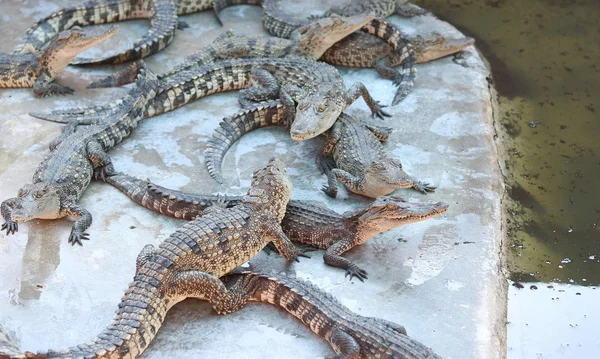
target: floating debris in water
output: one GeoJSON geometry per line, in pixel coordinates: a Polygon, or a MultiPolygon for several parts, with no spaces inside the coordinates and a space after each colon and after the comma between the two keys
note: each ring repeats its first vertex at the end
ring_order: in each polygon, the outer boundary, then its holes
{"type": "Polygon", "coordinates": [[[530,121],[529,124],[530,127],[533,128],[537,127],[541,122],[542,121],[536,120],[532,120],[534,121],[530,121]]]}
{"type": "Polygon", "coordinates": [[[561,263],[566,264],[571,262],[572,260],[569,258],[565,258],[561,260],[561,263]]]}
{"type": "Polygon", "coordinates": [[[569,227],[568,230],[569,233],[573,232],[573,228],[571,227],[569,227]]]}

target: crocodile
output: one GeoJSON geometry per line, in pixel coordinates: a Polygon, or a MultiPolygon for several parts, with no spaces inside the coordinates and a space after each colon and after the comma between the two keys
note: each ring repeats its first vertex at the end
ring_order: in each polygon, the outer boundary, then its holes
{"type": "MultiPolygon", "coordinates": [[[[223,60],[177,72],[173,75],[161,81],[161,87],[147,112],[146,117],[157,115],[180,107],[189,102],[214,93],[243,89],[240,93],[240,99],[243,104],[280,97],[286,105],[288,116],[295,114],[290,127],[290,133],[293,140],[301,141],[314,137],[327,130],[333,123],[339,114],[359,97],[364,99],[374,116],[382,117],[389,116],[380,104],[371,97],[366,87],[357,81],[350,89],[346,89],[343,78],[333,66],[320,62],[305,59],[295,56],[280,58],[248,58],[223,60]]],[[[102,117],[97,114],[109,109],[111,105],[55,112],[48,115],[31,113],[35,117],[57,121],[66,117],[71,120],[102,117]]]]}
{"type": "MultiPolygon", "coordinates": [[[[330,130],[324,133],[326,139],[319,151],[317,163],[322,171],[328,175],[328,185],[322,190],[331,197],[336,198],[338,181],[342,182],[350,191],[367,197],[376,198],[390,193],[399,188],[413,188],[423,193],[434,191],[436,187],[416,180],[404,172],[399,159],[388,156],[380,142],[389,136],[390,129],[373,125],[366,122],[357,120],[343,112],[337,119],[330,130]]],[[[274,125],[287,126],[286,109],[278,99],[244,109],[231,116],[224,119],[211,138],[205,151],[205,162],[211,176],[219,183],[223,181],[220,169],[223,158],[228,148],[244,134],[257,128],[274,125]]]]}
{"type": "Polygon", "coordinates": [[[91,341],[62,350],[36,354],[29,352],[24,353],[26,358],[135,358],[143,353],[155,336],[170,308],[187,298],[207,299],[218,314],[226,314],[236,310],[245,303],[245,293],[237,290],[235,285],[229,289],[218,279],[255,256],[267,243],[272,242],[288,261],[297,261],[300,256],[306,256],[304,250],[293,245],[283,232],[280,225],[292,188],[282,161],[273,157],[265,167],[254,172],[250,188],[239,205],[226,209],[215,207],[193,221],[186,223],[173,233],[156,248],[150,244],[146,245],[137,257],[135,276],[122,298],[112,323],[91,341]]]}
{"type": "Polygon", "coordinates": [[[42,97],[61,94],[70,94],[74,92],[71,88],[52,82],[62,72],[72,59],[80,53],[92,47],[113,35],[118,31],[118,26],[112,26],[106,29],[88,29],[74,28],[63,31],[49,41],[46,46],[38,49],[29,46],[25,48],[23,54],[10,54],[0,53],[0,88],[21,88],[32,87],[35,97],[42,97]]]}
{"type": "Polygon", "coordinates": [[[69,243],[82,245],[82,240],[90,239],[86,231],[92,223],[92,215],[77,203],[93,177],[100,180],[114,172],[111,160],[106,152],[127,137],[143,117],[144,108],[155,94],[158,83],[156,75],[142,67],[136,86],[125,97],[124,102],[119,110],[114,112],[108,120],[99,124],[87,125],[72,123],[64,127],[62,133],[49,144],[50,152],[37,168],[33,176],[33,183],[24,185],[18,192],[18,196],[3,201],[0,207],[1,214],[5,221],[1,228],[9,235],[18,231],[18,222],[25,222],[36,218],[45,219],[54,219],[69,216],[76,218],[69,237],[69,243]]]}
{"type": "MultiPolygon", "coordinates": [[[[383,76],[393,80],[398,87],[392,105],[396,105],[408,95],[414,84],[415,72],[415,54],[411,44],[406,40],[406,36],[394,26],[381,19],[373,19],[369,27],[363,27],[361,32],[349,35],[353,37],[359,36],[365,32],[375,36],[386,42],[389,46],[387,52],[392,52],[394,60],[402,65],[401,71],[397,71],[387,65],[388,57],[366,63],[362,58],[362,52],[369,52],[368,48],[359,48],[360,43],[350,44],[342,57],[337,52],[335,57],[330,55],[322,56],[322,60],[334,65],[354,67],[374,67],[383,76]]],[[[262,5],[263,9],[263,24],[269,33],[275,36],[289,39],[295,30],[310,23],[313,19],[301,19],[290,15],[283,11],[281,2],[277,0],[215,0],[213,6],[218,18],[219,11],[231,5],[241,4],[262,5]]],[[[350,17],[361,13],[381,14],[366,8],[361,11],[355,11],[350,17]]]]}
{"type": "Polygon", "coordinates": [[[98,59],[84,58],[75,59],[71,64],[80,65],[117,64],[147,57],[162,50],[172,42],[177,28],[182,28],[187,25],[178,21],[177,16],[201,11],[213,8],[211,0],[93,0],[86,2],[79,6],[74,6],[61,9],[41,19],[28,29],[25,35],[14,50],[16,54],[22,53],[29,47],[39,48],[58,33],[74,26],[82,26],[95,25],[127,20],[145,18],[150,19],[151,27],[141,38],[136,40],[132,47],[120,53],[98,59]]]}
{"type": "Polygon", "coordinates": [[[226,279],[232,280],[238,277],[238,281],[233,285],[241,293],[244,301],[259,302],[272,304],[286,311],[298,319],[320,337],[328,342],[337,355],[327,357],[339,359],[345,358],[368,359],[442,359],[433,350],[408,336],[404,326],[381,318],[361,316],[351,311],[330,294],[323,291],[313,284],[293,277],[284,273],[276,274],[266,274],[246,271],[229,275],[226,279]]]}
{"type": "MultiPolygon", "coordinates": [[[[442,202],[430,203],[408,202],[397,196],[381,196],[366,206],[359,209],[341,214],[320,206],[297,200],[290,200],[281,225],[285,234],[294,242],[325,250],[324,259],[326,264],[346,270],[346,276],[355,277],[362,281],[367,278],[367,272],[351,261],[341,256],[345,252],[356,246],[364,243],[378,234],[400,226],[424,220],[443,214],[447,211],[448,204],[442,202]]],[[[214,205],[225,207],[239,205],[242,197],[227,195],[195,194],[170,189],[120,173],[106,178],[106,182],[121,191],[136,203],[155,212],[168,216],[185,220],[192,220],[203,214],[206,209],[214,205]]]]}

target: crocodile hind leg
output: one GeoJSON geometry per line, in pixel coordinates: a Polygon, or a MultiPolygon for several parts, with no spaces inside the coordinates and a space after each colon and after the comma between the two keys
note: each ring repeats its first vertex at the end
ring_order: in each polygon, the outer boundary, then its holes
{"type": "Polygon", "coordinates": [[[232,288],[228,290],[222,282],[214,276],[206,272],[189,270],[178,272],[171,280],[167,282],[165,291],[168,296],[189,298],[190,297],[209,301],[217,313],[222,314],[227,314],[238,310],[244,306],[248,300],[250,292],[242,290],[244,284],[239,281],[232,288]]]}
{"type": "Polygon", "coordinates": [[[70,122],[65,126],[64,126],[61,132],[62,133],[50,142],[49,147],[50,151],[54,151],[65,139],[76,131],[76,128],[78,124],[75,122],[70,122]]]}
{"type": "Polygon", "coordinates": [[[346,105],[349,106],[353,103],[361,96],[370,109],[374,118],[376,116],[382,119],[385,117],[390,117],[391,115],[382,109],[387,106],[378,104],[380,103],[373,99],[365,85],[360,82],[356,82],[346,93],[346,105]]]}
{"type": "Polygon", "coordinates": [[[333,329],[331,337],[329,339],[330,344],[334,350],[338,354],[334,356],[329,356],[325,359],[361,359],[360,346],[356,340],[342,329],[338,327],[333,329]]]}
{"type": "Polygon", "coordinates": [[[39,98],[54,95],[58,95],[73,94],[74,90],[66,86],[60,85],[51,81],[55,80],[48,72],[44,71],[39,76],[36,80],[34,84],[33,90],[34,96],[39,98]]]}
{"type": "Polygon", "coordinates": [[[328,175],[328,185],[323,187],[322,191],[328,195],[329,197],[336,198],[338,191],[338,181],[343,183],[347,188],[356,193],[360,193],[359,191],[361,184],[361,180],[346,171],[336,168],[330,171],[328,175]]]}
{"type": "Polygon", "coordinates": [[[380,142],[384,142],[388,140],[389,139],[389,135],[392,133],[393,129],[389,127],[386,127],[374,125],[366,121],[361,121],[361,122],[380,142]]]}
{"type": "Polygon", "coordinates": [[[6,235],[15,234],[18,230],[18,223],[12,220],[12,211],[18,204],[20,198],[11,198],[2,202],[0,206],[0,212],[5,221],[2,225],[0,231],[6,230],[6,235]]]}
{"type": "Polygon", "coordinates": [[[368,278],[368,273],[350,260],[341,256],[345,252],[355,246],[355,244],[351,238],[345,238],[338,241],[328,248],[324,256],[324,260],[326,264],[335,267],[347,270],[345,276],[350,276],[350,281],[354,277],[358,278],[361,282],[368,278]]]}
{"type": "Polygon", "coordinates": [[[65,209],[65,214],[77,219],[76,220],[71,231],[68,242],[73,245],[78,244],[82,247],[82,240],[89,240],[89,235],[86,231],[92,223],[92,217],[91,213],[82,207],[78,206],[70,206],[65,209]]]}
{"type": "Polygon", "coordinates": [[[105,181],[106,177],[116,174],[110,158],[99,143],[95,141],[92,141],[87,144],[87,154],[89,159],[94,166],[94,179],[99,180],[105,181]]]}
{"type": "Polygon", "coordinates": [[[271,99],[276,99],[279,97],[280,89],[279,83],[273,74],[266,70],[261,68],[254,68],[251,70],[250,79],[252,86],[239,91],[239,101],[243,108],[247,108],[253,106],[258,102],[259,102],[271,99]]]}

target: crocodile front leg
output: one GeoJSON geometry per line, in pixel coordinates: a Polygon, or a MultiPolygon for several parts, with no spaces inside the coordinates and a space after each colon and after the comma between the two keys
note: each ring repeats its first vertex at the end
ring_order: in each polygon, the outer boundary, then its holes
{"type": "Polygon", "coordinates": [[[278,81],[274,75],[265,69],[259,68],[252,68],[250,76],[250,81],[253,85],[248,88],[239,91],[239,101],[243,108],[253,107],[257,102],[259,102],[271,99],[277,99],[280,92],[280,86],[278,81]]]}
{"type": "Polygon", "coordinates": [[[2,203],[0,206],[0,212],[5,221],[2,225],[0,231],[6,230],[6,235],[15,234],[18,230],[18,223],[12,220],[12,211],[17,205],[20,199],[16,197],[15,198],[11,198],[4,201],[2,203]]]}
{"type": "Polygon", "coordinates": [[[358,278],[362,282],[366,279],[368,279],[368,273],[350,260],[341,256],[345,252],[355,246],[354,241],[348,238],[345,238],[338,241],[328,248],[324,256],[324,260],[326,264],[335,267],[347,270],[345,276],[350,276],[350,281],[354,277],[358,278]]]}
{"type": "Polygon", "coordinates": [[[262,222],[265,227],[265,232],[271,239],[271,241],[275,246],[279,253],[283,255],[288,261],[295,261],[299,262],[298,257],[302,257],[311,258],[304,253],[313,249],[295,246],[283,231],[279,223],[262,222]]]}
{"type": "Polygon", "coordinates": [[[341,132],[340,127],[335,125],[327,132],[326,139],[320,148],[317,153],[316,160],[317,165],[321,171],[321,173],[325,173],[328,174],[332,169],[336,168],[336,163],[332,156],[336,145],[339,140],[341,136],[341,132]]]}
{"type": "Polygon", "coordinates": [[[245,305],[249,297],[250,292],[241,289],[243,285],[239,280],[229,291],[225,286],[217,277],[202,271],[181,271],[174,276],[166,285],[166,295],[176,297],[190,297],[209,301],[217,313],[222,314],[227,314],[240,309],[245,305]]]}
{"type": "Polygon", "coordinates": [[[389,139],[389,135],[392,133],[393,129],[389,127],[386,127],[374,125],[369,122],[361,120],[361,123],[381,142],[385,142],[389,139]]]}
{"type": "Polygon", "coordinates": [[[376,116],[382,119],[385,117],[390,117],[391,115],[382,109],[387,106],[380,105],[378,101],[374,100],[364,84],[360,82],[356,82],[346,93],[346,107],[350,106],[355,101],[362,96],[362,97],[370,109],[374,117],[376,116]]]}
{"type": "Polygon", "coordinates": [[[58,95],[73,94],[74,90],[66,86],[60,85],[53,82],[54,78],[46,71],[42,71],[42,72],[36,80],[34,84],[33,90],[34,96],[39,98],[54,95],[58,95]]]}
{"type": "Polygon", "coordinates": [[[92,141],[87,144],[87,154],[89,159],[94,166],[94,179],[99,180],[105,181],[106,177],[108,177],[116,174],[109,155],[107,154],[99,143],[95,141],[92,141]]]}
{"type": "Polygon", "coordinates": [[[78,244],[82,247],[82,240],[89,240],[89,234],[85,232],[89,227],[92,223],[92,217],[91,213],[82,207],[78,206],[72,206],[65,209],[66,214],[76,219],[71,231],[68,242],[73,245],[78,244]]]}
{"type": "Polygon", "coordinates": [[[359,189],[360,189],[362,181],[360,179],[345,171],[337,168],[335,168],[329,172],[328,177],[328,186],[323,186],[322,191],[332,198],[336,198],[338,191],[338,181],[342,182],[347,188],[356,193],[360,193],[359,189]]]}

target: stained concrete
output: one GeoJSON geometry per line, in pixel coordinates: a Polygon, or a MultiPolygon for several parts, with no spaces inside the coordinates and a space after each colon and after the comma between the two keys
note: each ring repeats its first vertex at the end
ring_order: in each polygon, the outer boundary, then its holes
{"type": "MultiPolygon", "coordinates": [[[[386,149],[400,157],[408,173],[439,186],[437,192],[426,196],[406,189],[395,192],[413,201],[445,201],[451,204],[446,216],[392,230],[349,252],[347,256],[369,271],[368,282],[347,281],[341,271],[324,266],[320,252],[289,266],[283,259],[262,254],[251,261],[252,269],[290,271],[332,293],[357,314],[380,317],[403,324],[412,336],[430,346],[444,358],[501,358],[505,357],[506,283],[502,274],[501,181],[494,148],[488,72],[473,47],[467,53],[466,68],[448,58],[420,66],[414,91],[399,105],[389,109],[394,116],[384,124],[395,128],[386,149]]],[[[182,223],[176,220],[162,217],[137,206],[111,186],[93,182],[80,201],[94,216],[90,240],[82,247],[72,247],[66,242],[72,222],[39,220],[20,225],[18,234],[8,237],[0,233],[0,322],[19,339],[21,349],[33,351],[70,346],[90,339],[109,323],[118,302],[133,275],[136,254],[147,243],[159,244],[182,223]]],[[[318,190],[327,180],[318,172],[313,160],[319,142],[294,143],[282,129],[266,129],[253,132],[234,145],[224,162],[225,185],[213,182],[202,165],[207,140],[221,118],[239,109],[235,93],[211,96],[164,115],[143,121],[130,137],[110,152],[117,169],[142,178],[149,178],[162,185],[189,191],[243,194],[249,184],[252,170],[264,165],[267,158],[276,153],[287,163],[294,186],[293,198],[312,200],[341,212],[366,203],[365,199],[342,192],[341,198],[333,201],[318,190]]],[[[329,346],[288,314],[269,306],[256,304],[226,317],[216,316],[205,302],[188,300],[173,309],[143,358],[188,357],[233,358],[285,357],[316,358],[333,354],[329,346]]],[[[48,143],[60,132],[60,126],[28,117],[28,111],[44,111],[109,101],[121,97],[128,89],[85,90],[87,83],[108,73],[110,69],[69,69],[57,80],[76,89],[75,96],[35,99],[29,89],[0,91],[0,200],[14,196],[22,184],[30,181],[34,169],[47,153],[48,143]]],[[[223,31],[210,12],[182,17],[191,27],[177,34],[174,44],[146,61],[154,71],[164,71],[223,31]]],[[[0,2],[0,30],[6,40],[0,43],[0,51],[10,51],[32,21],[68,3],[46,1],[0,2]]],[[[370,69],[342,69],[347,87],[358,80],[364,82],[375,97],[388,105],[396,88],[370,69]]],[[[260,7],[240,6],[224,11],[223,19],[240,33],[261,33],[260,7]]],[[[430,16],[406,19],[394,15],[389,20],[411,33],[437,31],[446,35],[461,35],[453,27],[430,16]]],[[[125,24],[118,35],[96,51],[113,51],[130,43],[148,27],[144,20],[125,24]]],[[[368,117],[367,106],[360,100],[347,111],[357,117],[368,117]]],[[[324,9],[323,1],[307,5],[312,9],[324,9]]]]}

